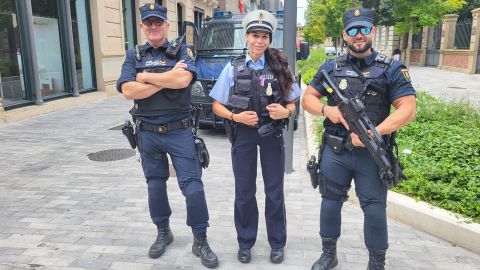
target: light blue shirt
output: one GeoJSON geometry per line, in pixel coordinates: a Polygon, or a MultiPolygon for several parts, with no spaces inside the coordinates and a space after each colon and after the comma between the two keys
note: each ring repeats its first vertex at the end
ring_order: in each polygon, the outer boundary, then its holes
{"type": "MultiPolygon", "coordinates": [[[[217,80],[209,95],[210,97],[224,105],[228,104],[229,97],[231,88],[234,84],[234,74],[233,65],[230,63],[225,66],[217,80]]],[[[257,62],[254,62],[252,58],[247,54],[245,61],[247,66],[251,69],[256,70],[260,70],[264,68],[265,64],[265,56],[263,55],[259,58],[257,62]]],[[[292,90],[289,95],[286,101],[292,101],[297,99],[301,94],[301,92],[297,82],[292,82],[292,90]]]]}

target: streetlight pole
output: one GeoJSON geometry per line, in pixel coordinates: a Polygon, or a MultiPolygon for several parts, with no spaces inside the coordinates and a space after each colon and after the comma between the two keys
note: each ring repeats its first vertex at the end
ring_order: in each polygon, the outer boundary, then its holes
{"type": "MultiPolygon", "coordinates": [[[[288,58],[288,63],[292,74],[295,74],[296,58],[296,39],[291,37],[294,32],[296,37],[296,1],[292,0],[284,0],[284,10],[283,41],[284,52],[288,58]]],[[[288,129],[283,131],[285,146],[285,173],[293,173],[293,139],[294,119],[293,115],[290,119],[288,126],[288,129]]],[[[300,110],[300,107],[295,109],[300,110]]]]}

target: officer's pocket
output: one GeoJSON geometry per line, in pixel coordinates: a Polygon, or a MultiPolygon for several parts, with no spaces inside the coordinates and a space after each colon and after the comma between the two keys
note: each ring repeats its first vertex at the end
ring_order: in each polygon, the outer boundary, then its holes
{"type": "Polygon", "coordinates": [[[238,93],[245,94],[250,92],[251,86],[251,80],[249,79],[242,79],[238,78],[235,84],[235,92],[238,93]]]}
{"type": "Polygon", "coordinates": [[[229,102],[229,105],[235,108],[243,109],[247,109],[249,105],[250,99],[251,98],[247,97],[236,95],[232,95],[229,102]]]}

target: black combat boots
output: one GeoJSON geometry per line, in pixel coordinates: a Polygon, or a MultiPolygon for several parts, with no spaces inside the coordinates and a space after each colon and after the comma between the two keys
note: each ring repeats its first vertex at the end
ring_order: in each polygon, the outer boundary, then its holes
{"type": "Polygon", "coordinates": [[[165,252],[166,248],[166,246],[170,244],[173,240],[173,235],[171,231],[169,226],[165,226],[159,226],[157,227],[158,233],[156,240],[152,245],[150,248],[148,255],[151,258],[158,258],[165,252]]]}
{"type": "Polygon", "coordinates": [[[386,250],[381,250],[379,251],[369,251],[369,260],[367,268],[367,270],[384,270],[385,268],[385,258],[386,250]]]}
{"type": "Polygon", "coordinates": [[[322,253],[320,258],[313,264],[311,270],[326,270],[331,269],[337,265],[338,263],[336,248],[336,245],[337,239],[330,238],[326,238],[322,237],[322,249],[323,253],[322,253]]]}
{"type": "Polygon", "coordinates": [[[211,249],[207,241],[205,232],[204,234],[199,234],[194,236],[194,241],[192,247],[192,253],[197,256],[201,257],[201,262],[204,266],[209,268],[213,268],[218,266],[218,259],[214,252],[211,249]]]}

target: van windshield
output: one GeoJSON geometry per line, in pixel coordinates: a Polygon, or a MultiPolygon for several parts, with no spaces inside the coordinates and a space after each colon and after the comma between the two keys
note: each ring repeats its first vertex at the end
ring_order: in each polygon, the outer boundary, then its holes
{"type": "MultiPolygon", "coordinates": [[[[245,32],[240,23],[227,22],[224,21],[220,22],[212,22],[207,25],[202,29],[201,38],[200,44],[198,50],[242,50],[246,47],[245,36],[245,32]]],[[[283,30],[279,26],[273,35],[273,39],[271,47],[280,49],[283,48],[283,30]]]]}

